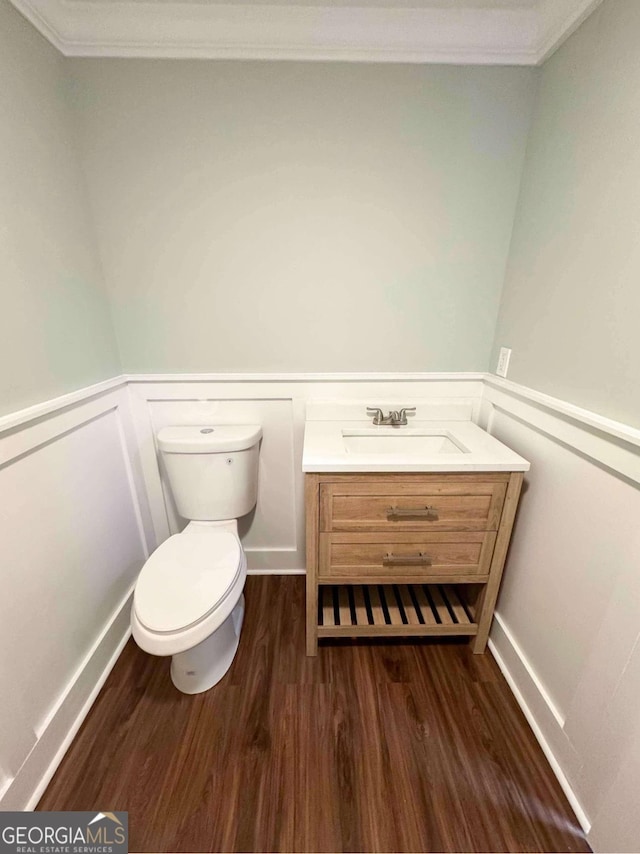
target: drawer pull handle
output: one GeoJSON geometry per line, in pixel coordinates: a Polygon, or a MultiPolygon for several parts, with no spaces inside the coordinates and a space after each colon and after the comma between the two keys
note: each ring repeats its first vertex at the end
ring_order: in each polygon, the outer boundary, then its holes
{"type": "Polygon", "coordinates": [[[438,518],[436,509],[430,505],[416,508],[395,506],[388,507],[387,516],[389,520],[393,520],[407,518],[417,518],[436,519],[438,518]]]}
{"type": "Polygon", "coordinates": [[[383,565],[394,566],[417,565],[424,565],[429,566],[432,562],[431,558],[426,554],[422,552],[416,555],[395,555],[392,553],[387,553],[383,559],[383,565]]]}

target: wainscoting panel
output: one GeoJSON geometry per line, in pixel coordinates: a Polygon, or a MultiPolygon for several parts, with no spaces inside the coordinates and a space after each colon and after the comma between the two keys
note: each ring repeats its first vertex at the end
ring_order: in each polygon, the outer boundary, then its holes
{"type": "Polygon", "coordinates": [[[348,412],[357,414],[367,406],[450,405],[448,411],[466,413],[532,463],[525,484],[490,646],[530,721],[596,850],[629,850],[635,830],[630,818],[628,791],[640,786],[638,699],[640,695],[640,489],[640,432],[507,381],[483,375],[211,375],[118,378],[0,419],[0,538],[3,544],[3,596],[0,602],[0,678],[4,695],[0,719],[0,809],[33,808],[128,637],[130,597],[140,567],[150,552],[185,523],[176,513],[158,458],[155,435],[163,425],[258,421],[263,427],[258,509],[240,526],[251,572],[305,572],[302,454],[305,415],[310,402],[317,418],[337,403],[351,402],[348,412]]]}
{"type": "MultiPolygon", "coordinates": [[[[257,505],[253,512],[239,521],[239,530],[251,569],[286,568],[298,568],[295,494],[293,401],[289,399],[226,399],[149,401],[151,425],[155,437],[162,426],[178,424],[261,424],[263,432],[260,449],[257,505]]],[[[173,534],[183,529],[185,521],[177,514],[161,457],[156,449],[163,494],[170,530],[173,534]]]]}
{"type": "Polygon", "coordinates": [[[525,487],[490,646],[506,675],[594,847],[603,850],[623,850],[629,831],[623,787],[635,775],[628,757],[637,742],[637,699],[640,694],[640,667],[634,667],[640,642],[640,578],[636,569],[640,545],[640,431],[493,376],[457,375],[228,376],[128,377],[139,457],[144,473],[157,544],[181,526],[162,481],[153,434],[163,423],[197,423],[201,419],[253,413],[264,419],[268,469],[280,473],[280,494],[268,514],[280,517],[273,531],[264,524],[243,531],[253,572],[304,571],[304,524],[301,462],[305,414],[310,403],[321,418],[322,402],[353,402],[352,413],[368,405],[467,404],[472,418],[533,463],[525,487]],[[625,828],[626,837],[613,835],[616,827],[625,828]]]}
{"type": "Polygon", "coordinates": [[[148,554],[152,530],[142,482],[135,455],[126,388],[123,383],[111,391],[87,395],[67,406],[63,398],[61,407],[11,427],[0,421],[0,491],[4,497],[0,514],[0,540],[2,544],[3,595],[0,599],[0,673],[3,689],[2,719],[0,723],[0,762],[5,778],[0,804],[4,810],[30,807],[55,767],[55,759],[101,679],[129,631],[128,608],[133,583],[148,554]]]}
{"type": "Polygon", "coordinates": [[[263,427],[258,504],[253,514],[240,521],[239,529],[248,560],[249,572],[305,572],[302,453],[306,407],[310,401],[355,402],[351,409],[364,419],[367,405],[386,405],[391,408],[423,402],[440,405],[455,401],[468,413],[475,416],[479,408],[482,391],[482,376],[473,374],[443,375],[293,375],[216,375],[129,377],[129,388],[140,457],[147,489],[157,544],[183,528],[185,523],[176,512],[157,449],[156,434],[161,427],[172,424],[260,423],[263,427]]]}
{"type": "Polygon", "coordinates": [[[625,851],[625,838],[609,836],[616,823],[610,816],[611,805],[620,802],[618,826],[626,826],[623,791],[617,792],[620,768],[635,744],[640,725],[637,718],[640,684],[640,582],[638,558],[640,551],[639,432],[510,383],[487,379],[480,424],[530,461],[491,638],[492,648],[547,751],[585,829],[591,828],[590,840],[605,850],[625,851]]]}

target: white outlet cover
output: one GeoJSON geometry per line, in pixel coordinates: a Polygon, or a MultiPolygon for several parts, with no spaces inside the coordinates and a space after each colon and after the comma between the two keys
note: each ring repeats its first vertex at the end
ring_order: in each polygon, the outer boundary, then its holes
{"type": "Polygon", "coordinates": [[[502,347],[500,349],[497,367],[496,370],[497,375],[506,378],[508,371],[511,354],[511,349],[502,347]]]}

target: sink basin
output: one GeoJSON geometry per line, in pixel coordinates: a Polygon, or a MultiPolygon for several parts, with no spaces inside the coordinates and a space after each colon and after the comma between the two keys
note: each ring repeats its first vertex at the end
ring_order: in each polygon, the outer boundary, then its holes
{"type": "Polygon", "coordinates": [[[438,454],[452,454],[469,453],[468,449],[449,432],[441,430],[415,430],[403,428],[390,428],[394,432],[383,431],[379,428],[342,429],[342,436],[345,449],[349,454],[385,454],[409,456],[430,456],[438,454]]]}

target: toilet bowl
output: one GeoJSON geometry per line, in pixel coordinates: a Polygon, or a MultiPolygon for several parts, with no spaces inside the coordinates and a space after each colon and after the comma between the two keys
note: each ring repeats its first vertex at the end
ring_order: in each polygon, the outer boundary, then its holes
{"type": "Polygon", "coordinates": [[[258,446],[262,429],[254,425],[224,425],[220,427],[173,427],[161,429],[157,438],[178,510],[189,522],[182,533],[171,536],[152,554],[143,567],[136,583],[131,616],[132,635],[137,644],[149,654],[172,657],[171,678],[177,689],[188,694],[199,693],[213,687],[228,671],[237,650],[244,617],[244,587],[247,571],[246,557],[239,539],[236,518],[225,518],[225,514],[245,515],[256,505],[258,446]]]}
{"type": "Polygon", "coordinates": [[[244,598],[242,593],[246,578],[246,558],[238,537],[236,521],[223,523],[190,522],[183,533],[172,536],[157,549],[142,569],[135,588],[131,620],[133,636],[137,644],[148,653],[160,656],[172,656],[171,675],[174,685],[182,692],[192,694],[207,690],[218,682],[228,670],[237,650],[244,614],[244,598]]]}

